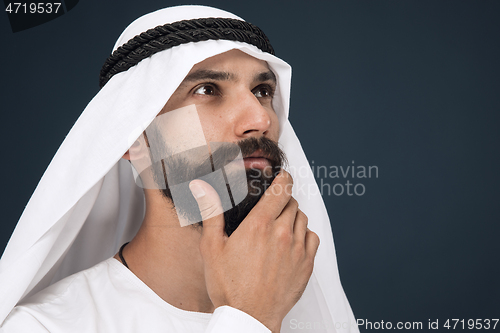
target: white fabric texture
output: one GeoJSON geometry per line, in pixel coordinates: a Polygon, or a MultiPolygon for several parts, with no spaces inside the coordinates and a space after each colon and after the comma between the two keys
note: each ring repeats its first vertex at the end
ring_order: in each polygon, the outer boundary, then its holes
{"type": "Polygon", "coordinates": [[[20,332],[25,333],[49,332],[54,333],[82,332],[131,333],[144,332],[157,333],[172,332],[187,333],[194,332],[217,333],[271,333],[268,329],[256,319],[241,311],[228,306],[222,306],[216,309],[213,314],[187,311],[179,309],[165,302],[129,270],[113,257],[87,270],[77,273],[58,282],[24,301],[11,312],[0,329],[2,333],[20,332]]]}
{"type": "MultiPolygon", "coordinates": [[[[62,144],[43,176],[20,219],[0,262],[0,323],[19,301],[72,274],[88,268],[114,255],[121,244],[132,239],[140,226],[144,212],[144,197],[141,189],[135,184],[129,164],[120,159],[137,137],[152,121],[193,66],[209,57],[234,49],[238,49],[256,58],[266,61],[277,78],[277,89],[272,102],[280,123],[280,144],[287,156],[294,181],[293,195],[299,203],[301,209],[309,218],[309,228],[319,235],[321,242],[315,261],[315,268],[307,288],[302,297],[285,319],[282,328],[298,321],[319,323],[321,332],[358,332],[354,317],[340,282],[329,218],[318,188],[303,150],[287,118],[291,78],[291,68],[287,63],[246,43],[221,40],[184,44],[155,54],[126,71],[115,75],[90,102],[62,144]]],[[[180,6],[160,10],[146,15],[133,22],[118,39],[115,48],[141,32],[159,25],[186,19],[213,17],[240,18],[224,11],[204,6],[180,6]]]]}

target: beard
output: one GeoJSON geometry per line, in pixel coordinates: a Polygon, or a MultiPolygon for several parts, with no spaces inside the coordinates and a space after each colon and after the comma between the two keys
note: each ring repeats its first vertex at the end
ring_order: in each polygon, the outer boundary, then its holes
{"type": "MultiPolygon", "coordinates": [[[[162,145],[156,145],[150,146],[152,156],[170,156],[152,164],[153,177],[156,184],[166,184],[158,187],[163,196],[171,201],[179,217],[196,227],[202,227],[202,218],[196,201],[188,187],[190,181],[196,179],[202,179],[213,187],[221,199],[224,212],[225,232],[229,237],[247,216],[263,195],[281,169],[286,160],[283,152],[275,142],[264,137],[256,138],[252,137],[235,143],[221,143],[211,144],[212,151],[210,155],[208,146],[199,147],[171,156],[165,153],[166,148],[162,145]],[[262,156],[266,157],[270,165],[263,170],[250,168],[243,171],[243,162],[237,159],[246,157],[257,151],[262,151],[262,156]],[[239,162],[240,167],[235,168],[227,167],[236,160],[239,162]]],[[[161,131],[150,131],[147,140],[150,141],[152,135],[161,137],[161,131]]]]}

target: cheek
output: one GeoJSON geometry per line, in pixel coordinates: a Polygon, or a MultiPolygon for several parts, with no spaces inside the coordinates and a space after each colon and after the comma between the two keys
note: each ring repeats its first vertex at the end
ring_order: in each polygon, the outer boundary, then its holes
{"type": "Polygon", "coordinates": [[[207,143],[212,142],[218,142],[227,141],[222,137],[223,133],[228,132],[227,125],[224,121],[224,118],[220,115],[214,115],[213,112],[208,112],[202,107],[197,107],[199,117],[205,138],[207,141],[207,143]]]}
{"type": "Polygon", "coordinates": [[[269,138],[277,142],[279,138],[279,132],[280,126],[277,114],[273,111],[270,114],[270,118],[271,124],[269,130],[269,138]]]}

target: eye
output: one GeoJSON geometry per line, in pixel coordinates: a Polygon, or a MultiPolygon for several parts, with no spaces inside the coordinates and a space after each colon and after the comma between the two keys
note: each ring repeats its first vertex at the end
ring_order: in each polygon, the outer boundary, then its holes
{"type": "Polygon", "coordinates": [[[261,85],[254,89],[253,94],[258,98],[268,98],[268,97],[272,98],[274,94],[274,90],[271,86],[267,85],[261,85]]]}
{"type": "Polygon", "coordinates": [[[217,89],[213,85],[209,85],[205,84],[195,89],[194,94],[203,95],[216,95],[217,93],[217,89]]]}

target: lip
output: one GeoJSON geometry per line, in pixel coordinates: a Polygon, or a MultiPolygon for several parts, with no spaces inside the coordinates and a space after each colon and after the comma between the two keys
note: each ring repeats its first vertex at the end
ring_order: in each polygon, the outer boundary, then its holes
{"type": "Polygon", "coordinates": [[[247,169],[256,169],[265,170],[272,166],[272,161],[268,158],[269,157],[260,150],[258,150],[242,158],[237,158],[229,163],[230,164],[234,163],[235,162],[240,165],[241,161],[243,161],[244,168],[247,169]]]}
{"type": "Polygon", "coordinates": [[[262,157],[247,157],[243,159],[245,168],[248,169],[264,169],[271,166],[271,165],[270,161],[266,158],[262,157]]]}
{"type": "Polygon", "coordinates": [[[252,168],[253,169],[264,169],[271,166],[271,163],[267,157],[261,150],[258,150],[253,153],[243,158],[244,164],[246,169],[252,168]]]}

